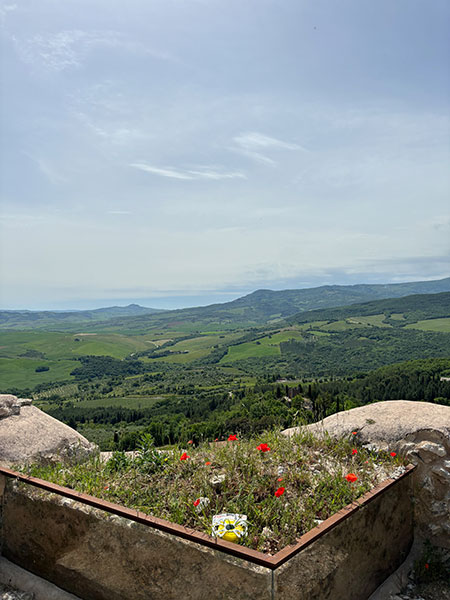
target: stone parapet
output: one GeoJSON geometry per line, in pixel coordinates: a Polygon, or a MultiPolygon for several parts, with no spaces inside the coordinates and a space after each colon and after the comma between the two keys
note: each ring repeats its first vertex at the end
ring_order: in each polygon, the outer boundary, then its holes
{"type": "MultiPolygon", "coordinates": [[[[306,427],[316,434],[327,434],[337,437],[352,436],[354,431],[357,441],[376,449],[393,451],[406,456],[409,461],[416,466],[414,478],[415,528],[417,535],[441,547],[450,549],[450,407],[423,402],[396,400],[375,403],[334,414],[319,422],[306,427]]],[[[292,435],[298,428],[285,429],[285,435],[292,435]]]]}

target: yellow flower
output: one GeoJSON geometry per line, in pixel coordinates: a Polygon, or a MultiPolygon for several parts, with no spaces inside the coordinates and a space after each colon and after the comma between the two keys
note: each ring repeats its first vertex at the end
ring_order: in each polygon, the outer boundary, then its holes
{"type": "Polygon", "coordinates": [[[224,514],[222,515],[216,515],[213,519],[213,535],[232,542],[236,542],[247,533],[247,523],[245,515],[224,514]]]}

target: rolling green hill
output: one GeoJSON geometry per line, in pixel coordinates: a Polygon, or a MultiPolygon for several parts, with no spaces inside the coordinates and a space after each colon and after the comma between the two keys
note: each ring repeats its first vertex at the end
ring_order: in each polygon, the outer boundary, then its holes
{"type": "MultiPolygon", "coordinates": [[[[228,331],[238,328],[254,327],[273,322],[276,323],[301,311],[348,305],[381,298],[403,297],[412,294],[450,292],[450,278],[434,281],[379,285],[325,286],[315,288],[277,291],[259,290],[230,302],[199,307],[118,317],[100,321],[86,321],[83,325],[85,331],[120,332],[126,334],[133,334],[149,331],[167,330],[188,333],[228,331]]],[[[61,328],[61,323],[55,323],[52,328],[61,328]]]]}
{"type": "Polygon", "coordinates": [[[239,343],[229,343],[227,349],[218,356],[220,365],[232,364],[250,373],[262,372],[266,369],[275,369],[280,366],[296,375],[343,375],[368,370],[402,360],[450,356],[450,291],[436,294],[414,295],[401,298],[374,301],[344,307],[321,309],[297,314],[285,320],[278,333],[267,331],[267,337],[262,337],[260,329],[253,334],[253,339],[244,339],[239,343]]]}
{"type": "Polygon", "coordinates": [[[413,294],[436,294],[442,292],[450,292],[450,277],[441,280],[392,284],[366,284],[343,286],[336,285],[313,288],[276,291],[266,290],[259,290],[230,302],[200,307],[165,311],[133,305],[125,307],[113,307],[88,311],[53,312],[49,311],[0,311],[0,329],[13,329],[22,330],[41,329],[49,331],[78,331],[81,326],[83,331],[134,334],[154,330],[164,330],[188,333],[224,331],[261,325],[267,323],[276,322],[300,312],[343,306],[386,298],[398,298],[413,294]]]}
{"type": "Polygon", "coordinates": [[[34,329],[51,330],[75,330],[81,326],[88,326],[97,323],[120,317],[126,317],[159,313],[164,311],[157,309],[143,307],[136,304],[131,304],[124,307],[117,306],[83,311],[48,311],[6,310],[0,311],[0,329],[7,329],[30,330],[34,329]]]}
{"type": "MultiPolygon", "coordinates": [[[[0,387],[5,390],[14,387],[33,389],[43,383],[73,381],[74,375],[84,357],[110,357],[120,362],[125,359],[139,361],[141,372],[150,371],[170,365],[177,365],[182,369],[201,368],[207,365],[218,365],[222,368],[236,367],[250,376],[281,368],[295,374],[324,375],[328,373],[340,375],[367,370],[401,360],[450,356],[450,292],[416,295],[298,313],[286,319],[251,327],[232,327],[233,321],[229,322],[229,330],[209,331],[210,323],[206,324],[207,329],[192,333],[186,332],[186,323],[182,319],[170,322],[179,330],[167,331],[165,322],[159,330],[131,335],[106,331],[75,333],[38,330],[32,331],[6,330],[1,333],[0,360],[0,387]]],[[[90,364],[89,377],[101,377],[107,375],[100,360],[90,364]]],[[[154,317],[160,319],[167,317],[167,312],[154,317]]]]}
{"type": "MultiPolygon", "coordinates": [[[[389,325],[395,327],[403,327],[421,320],[450,317],[450,291],[434,294],[428,294],[412,295],[401,298],[397,298],[373,301],[355,305],[334,308],[320,309],[296,314],[286,320],[291,324],[297,324],[312,323],[316,321],[339,321],[351,319],[354,324],[361,318],[361,323],[368,322],[367,317],[381,316],[378,325],[389,325]]],[[[370,324],[375,324],[375,320],[373,320],[370,324]]]]}

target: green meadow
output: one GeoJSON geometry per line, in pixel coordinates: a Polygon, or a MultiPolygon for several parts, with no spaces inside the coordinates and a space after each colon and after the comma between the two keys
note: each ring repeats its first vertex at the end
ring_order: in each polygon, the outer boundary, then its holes
{"type": "Polygon", "coordinates": [[[366,326],[370,325],[380,327],[390,327],[390,325],[383,322],[384,319],[386,318],[384,314],[377,314],[379,315],[363,316],[357,316],[346,319],[347,323],[356,324],[361,324],[366,326]]]}
{"type": "Polygon", "coordinates": [[[260,344],[256,341],[251,342],[246,342],[235,346],[231,346],[228,350],[228,353],[221,359],[220,364],[224,364],[235,361],[248,358],[255,357],[280,356],[280,350],[279,345],[275,345],[271,346],[260,344]]]}
{"type": "Polygon", "coordinates": [[[32,388],[41,383],[57,382],[73,379],[69,373],[80,364],[72,360],[49,360],[22,358],[0,358],[0,390],[7,390],[14,387],[21,388],[32,388]],[[49,367],[49,371],[35,372],[36,368],[44,366],[49,367]]]}
{"type": "Polygon", "coordinates": [[[179,364],[186,364],[198,359],[208,356],[215,347],[234,340],[238,338],[240,334],[224,334],[207,334],[197,337],[181,341],[167,348],[171,353],[170,355],[152,360],[158,362],[165,362],[179,364]]]}
{"type": "MultiPolygon", "coordinates": [[[[320,337],[330,335],[327,332],[314,329],[305,331],[305,327],[297,327],[284,329],[276,333],[267,335],[256,340],[229,347],[228,352],[221,360],[219,364],[224,365],[241,359],[280,356],[281,355],[280,344],[291,340],[300,340],[305,337],[305,333],[320,337]]],[[[321,325],[326,322],[320,322],[321,325]]]]}
{"type": "Polygon", "coordinates": [[[0,357],[9,358],[19,358],[24,356],[28,358],[34,358],[33,352],[43,353],[44,358],[52,359],[61,358],[74,358],[85,355],[107,355],[116,358],[124,358],[132,353],[148,349],[154,346],[151,340],[151,336],[128,336],[120,334],[80,333],[68,333],[33,331],[3,331],[1,335],[0,357]]]}
{"type": "Polygon", "coordinates": [[[404,329],[416,329],[424,331],[439,332],[443,332],[450,333],[450,317],[445,318],[441,318],[422,320],[412,324],[406,325],[404,329]]]}
{"type": "MultiPolygon", "coordinates": [[[[100,398],[92,399],[75,399],[73,402],[74,407],[81,408],[90,408],[109,407],[134,409],[136,410],[151,407],[157,402],[164,399],[166,396],[161,395],[147,396],[133,396],[104,396],[100,398]]],[[[56,406],[54,404],[45,400],[39,400],[34,403],[43,410],[56,406]]]]}

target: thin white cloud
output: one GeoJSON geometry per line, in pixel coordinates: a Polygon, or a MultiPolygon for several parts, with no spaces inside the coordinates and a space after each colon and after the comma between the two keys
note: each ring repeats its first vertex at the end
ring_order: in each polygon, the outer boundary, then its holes
{"type": "Polygon", "coordinates": [[[256,132],[245,132],[238,135],[233,138],[234,145],[230,149],[258,162],[271,165],[277,165],[276,161],[260,151],[281,150],[299,151],[308,152],[305,148],[297,144],[285,141],[256,132]]]}
{"type": "Polygon", "coordinates": [[[230,148],[234,151],[246,156],[251,159],[264,164],[274,165],[278,164],[274,160],[260,153],[252,151],[242,148],[230,148]]]}
{"type": "Polygon", "coordinates": [[[196,169],[181,170],[170,167],[161,168],[139,162],[140,163],[132,163],[128,166],[142,170],[146,172],[170,178],[185,180],[213,180],[234,179],[238,178],[245,179],[246,177],[243,173],[234,171],[230,172],[213,170],[207,167],[203,167],[196,169]]]}
{"type": "Polygon", "coordinates": [[[0,23],[4,23],[9,12],[13,12],[14,11],[18,8],[17,4],[9,4],[5,2],[1,2],[0,5],[0,23]]]}
{"type": "Polygon", "coordinates": [[[129,215],[133,214],[129,211],[125,210],[111,210],[107,211],[107,214],[116,215],[129,215]]]}
{"type": "Polygon", "coordinates": [[[112,30],[103,30],[85,31],[76,29],[74,30],[65,30],[49,35],[39,34],[26,39],[20,39],[16,36],[12,36],[17,51],[20,57],[25,63],[33,65],[38,64],[51,71],[61,71],[71,68],[79,68],[94,49],[99,46],[107,46],[150,56],[158,60],[165,60],[176,61],[175,58],[166,53],[152,50],[144,45],[130,40],[120,32],[112,30]]]}
{"type": "Polygon", "coordinates": [[[67,179],[63,176],[47,161],[41,158],[37,158],[33,160],[35,160],[41,172],[47,179],[52,185],[58,185],[67,182],[67,179]]]}
{"type": "Polygon", "coordinates": [[[62,31],[52,35],[46,36],[39,34],[25,40],[21,40],[14,36],[13,39],[20,57],[25,62],[29,64],[40,64],[48,69],[56,71],[61,71],[71,67],[79,67],[88,50],[88,46],[95,42],[105,41],[105,35],[98,36],[93,33],[89,34],[80,30],[73,30],[71,31],[62,31]]]}
{"type": "Polygon", "coordinates": [[[246,132],[248,133],[243,133],[233,138],[234,142],[238,145],[246,149],[253,150],[271,148],[279,148],[289,150],[300,150],[307,151],[303,147],[297,144],[283,141],[278,139],[255,132],[246,132]]]}
{"type": "Polygon", "coordinates": [[[162,176],[176,179],[189,180],[194,179],[193,177],[185,173],[176,170],[171,168],[160,168],[149,165],[142,163],[132,163],[128,166],[139,169],[146,172],[151,173],[162,176]]]}

